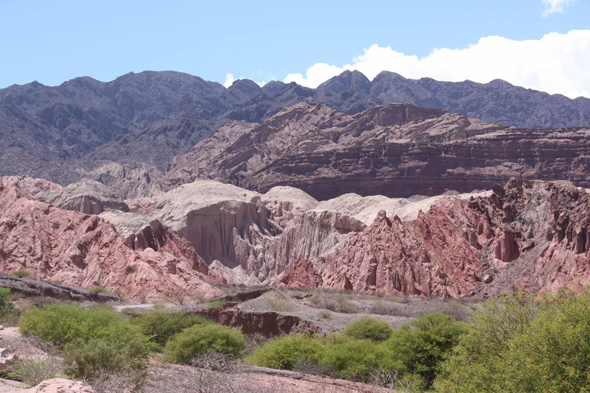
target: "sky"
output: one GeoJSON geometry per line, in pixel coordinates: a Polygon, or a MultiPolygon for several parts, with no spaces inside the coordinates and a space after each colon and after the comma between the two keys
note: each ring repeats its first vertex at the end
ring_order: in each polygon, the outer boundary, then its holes
{"type": "Polygon", "coordinates": [[[53,87],[75,77],[88,76],[103,81],[109,81],[130,72],[169,70],[184,72],[227,85],[235,79],[248,78],[262,84],[271,80],[292,81],[313,87],[347,69],[357,69],[371,79],[384,69],[411,78],[430,77],[439,80],[454,81],[471,80],[483,83],[500,78],[517,85],[575,98],[579,96],[590,97],[590,0],[463,0],[363,1],[299,0],[295,2],[263,1],[102,0],[68,1],[0,0],[0,88],[37,81],[53,87]]]}

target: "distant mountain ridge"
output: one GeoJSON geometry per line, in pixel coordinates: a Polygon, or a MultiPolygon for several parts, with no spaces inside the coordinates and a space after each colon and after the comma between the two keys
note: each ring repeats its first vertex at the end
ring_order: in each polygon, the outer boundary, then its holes
{"type": "Polygon", "coordinates": [[[417,195],[433,196],[449,190],[468,192],[479,189],[489,189],[496,183],[503,183],[514,177],[526,179],[568,180],[579,186],[590,188],[590,128],[526,129],[506,126],[499,123],[490,123],[437,109],[419,107],[408,104],[393,104],[374,107],[354,115],[349,115],[323,104],[301,103],[285,109],[262,124],[232,123],[219,129],[188,152],[177,156],[164,176],[165,188],[170,189],[197,179],[211,179],[264,193],[275,186],[297,187],[320,201],[351,193],[367,196],[382,195],[396,198],[417,195]]]}
{"type": "Polygon", "coordinates": [[[549,128],[590,126],[590,99],[583,98],[571,99],[514,86],[502,81],[480,84],[472,82],[441,82],[427,78],[412,80],[384,70],[372,82],[358,71],[347,71],[325,82],[315,89],[306,88],[295,83],[271,82],[262,87],[250,80],[237,80],[229,88],[188,74],[169,71],[157,72],[147,71],[138,74],[130,73],[109,82],[101,82],[88,77],[75,78],[55,87],[49,87],[36,82],[24,85],[15,85],[0,90],[0,175],[27,175],[44,178],[64,184],[76,181],[100,162],[117,162],[138,165],[148,164],[165,168],[175,155],[185,153],[215,130],[233,120],[260,124],[285,108],[300,103],[322,103],[348,114],[355,114],[375,106],[399,102],[440,109],[489,122],[496,122],[528,128],[549,128]]]}

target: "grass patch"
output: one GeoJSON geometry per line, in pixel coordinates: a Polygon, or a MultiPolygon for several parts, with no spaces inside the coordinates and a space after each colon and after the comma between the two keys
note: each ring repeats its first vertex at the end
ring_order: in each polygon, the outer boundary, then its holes
{"type": "Polygon", "coordinates": [[[13,275],[20,278],[26,278],[31,276],[30,272],[29,272],[26,270],[16,270],[18,271],[13,271],[12,274],[13,275]]]}
{"type": "Polygon", "coordinates": [[[208,302],[206,305],[206,309],[211,309],[223,306],[227,301],[226,299],[218,299],[208,302]]]}

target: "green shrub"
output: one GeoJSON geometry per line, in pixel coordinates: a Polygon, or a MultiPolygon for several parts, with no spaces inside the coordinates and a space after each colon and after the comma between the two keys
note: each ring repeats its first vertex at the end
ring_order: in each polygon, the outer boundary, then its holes
{"type": "Polygon", "coordinates": [[[30,277],[30,272],[29,272],[25,270],[16,270],[18,271],[13,271],[12,274],[17,277],[22,278],[30,277]]]}
{"type": "Polygon", "coordinates": [[[10,379],[19,380],[31,387],[33,387],[45,380],[55,378],[60,371],[62,371],[63,367],[61,363],[55,359],[50,357],[40,357],[36,358],[20,359],[16,361],[6,369],[7,375],[10,379]]]}
{"type": "Polygon", "coordinates": [[[95,286],[91,288],[88,291],[89,294],[99,294],[102,292],[108,292],[101,286],[95,286]]]}
{"type": "Polygon", "coordinates": [[[87,380],[93,380],[105,372],[122,371],[135,371],[137,378],[135,382],[136,386],[140,386],[145,376],[144,369],[144,361],[148,358],[143,341],[136,338],[133,338],[125,343],[108,341],[103,338],[93,338],[85,342],[81,340],[68,343],[65,347],[63,352],[64,364],[76,366],[66,370],[71,377],[87,380]]]}
{"type": "Polygon", "coordinates": [[[344,335],[358,340],[369,339],[376,342],[380,342],[389,339],[393,331],[393,330],[386,321],[382,321],[368,317],[363,317],[350,324],[343,332],[344,335]]]}
{"type": "Polygon", "coordinates": [[[169,361],[175,363],[187,363],[197,355],[213,352],[225,353],[235,356],[239,356],[246,350],[246,342],[244,336],[239,330],[212,323],[197,325],[187,328],[169,340],[166,345],[164,350],[165,358],[169,361]]]}
{"type": "Polygon", "coordinates": [[[442,367],[443,374],[434,383],[435,391],[444,392],[531,392],[590,392],[590,381],[587,374],[590,366],[590,291],[585,290],[580,293],[564,292],[537,300],[530,297],[520,296],[495,302],[485,302],[481,310],[475,311],[470,323],[471,330],[454,350],[451,357],[442,367]]]}
{"type": "MultiPolygon", "coordinates": [[[[94,308],[87,310],[80,306],[54,303],[43,307],[31,309],[24,313],[20,320],[19,325],[20,332],[25,336],[36,336],[63,349],[63,357],[69,373],[78,378],[92,379],[100,371],[109,371],[119,369],[142,371],[149,353],[154,347],[141,332],[139,326],[132,325],[124,318],[118,314],[104,307],[94,308]]],[[[139,384],[143,378],[139,378],[137,382],[139,384]]]]}
{"type": "Polygon", "coordinates": [[[11,306],[13,304],[9,302],[9,300],[12,291],[8,288],[0,288],[0,312],[6,308],[11,306]]]}
{"type": "Polygon", "coordinates": [[[208,302],[206,305],[206,309],[211,309],[219,307],[225,304],[226,303],[226,299],[219,299],[208,302]]]}
{"type": "Polygon", "coordinates": [[[293,336],[287,335],[272,340],[255,350],[253,355],[247,361],[258,366],[276,369],[290,370],[294,370],[297,363],[303,360],[308,361],[318,362],[326,348],[326,344],[321,340],[311,336],[305,335],[297,335],[293,336]]]}
{"type": "Polygon", "coordinates": [[[403,363],[408,373],[420,377],[426,386],[430,386],[438,373],[438,369],[445,356],[459,341],[462,335],[468,332],[464,324],[447,315],[439,313],[435,313],[422,316],[409,323],[402,325],[399,329],[394,331],[390,339],[383,344],[391,352],[393,357],[403,363]]]}
{"type": "Polygon", "coordinates": [[[402,362],[396,360],[392,357],[392,353],[383,346],[367,339],[363,340],[352,340],[330,345],[321,357],[320,364],[329,365],[335,369],[337,374],[332,376],[351,380],[368,382],[371,378],[371,374],[377,370],[383,370],[393,372],[404,372],[405,368],[402,362]]]}
{"type": "Polygon", "coordinates": [[[11,290],[7,288],[0,288],[0,323],[5,326],[15,326],[18,322],[20,315],[20,310],[14,307],[13,303],[10,301],[11,295],[11,290]]]}
{"type": "Polygon", "coordinates": [[[30,309],[23,314],[19,323],[20,332],[24,335],[33,335],[61,347],[72,342],[86,342],[92,339],[102,338],[110,342],[119,342],[123,343],[137,339],[147,344],[148,339],[141,332],[139,327],[131,325],[126,319],[113,311],[101,307],[93,308],[87,310],[80,306],[54,303],[43,307],[30,309]]]}
{"type": "Polygon", "coordinates": [[[168,312],[160,309],[156,309],[146,313],[137,313],[132,316],[131,323],[140,327],[142,333],[149,337],[150,341],[156,343],[161,349],[171,337],[179,333],[185,329],[194,325],[208,323],[208,321],[202,317],[194,315],[190,315],[184,312],[168,312]]]}

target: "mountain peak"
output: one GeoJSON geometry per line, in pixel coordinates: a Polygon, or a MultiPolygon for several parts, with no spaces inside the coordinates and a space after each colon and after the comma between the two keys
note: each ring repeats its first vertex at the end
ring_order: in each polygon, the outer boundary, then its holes
{"type": "Polygon", "coordinates": [[[339,75],[332,78],[318,86],[317,90],[322,91],[330,91],[336,93],[340,93],[347,90],[352,89],[356,90],[365,94],[369,94],[371,86],[371,83],[365,75],[356,70],[351,71],[347,70],[339,75]]]}

